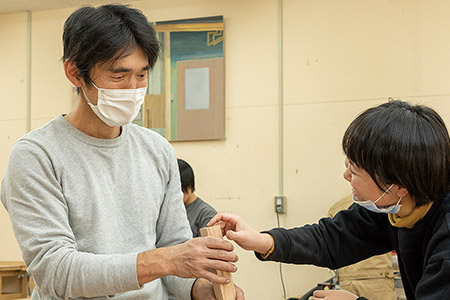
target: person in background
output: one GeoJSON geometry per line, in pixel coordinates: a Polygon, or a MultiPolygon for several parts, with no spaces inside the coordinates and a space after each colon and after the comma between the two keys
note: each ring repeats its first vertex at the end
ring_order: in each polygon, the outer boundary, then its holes
{"type": "Polygon", "coordinates": [[[195,195],[195,178],[193,170],[191,166],[187,162],[182,159],[178,159],[178,164],[180,175],[181,183],[181,187],[183,194],[183,201],[186,208],[187,215],[193,235],[193,237],[200,237],[200,228],[206,227],[208,223],[217,213],[215,209],[207,203],[195,195]]]}
{"type": "MultiPolygon", "coordinates": [[[[338,212],[334,218],[323,218],[316,224],[291,229],[277,228],[261,233],[257,232],[238,216],[227,214],[217,214],[208,225],[221,224],[223,234],[246,250],[252,250],[260,260],[300,264],[310,264],[335,269],[355,263],[370,257],[396,250],[403,286],[407,299],[449,299],[450,254],[450,138],[444,122],[437,112],[427,106],[411,104],[396,100],[366,110],[355,119],[346,130],[342,142],[343,150],[346,156],[344,178],[352,185],[353,203],[349,209],[338,212]]],[[[366,299],[344,290],[317,290],[309,299],[366,299]]]]}
{"type": "MultiPolygon", "coordinates": [[[[211,282],[228,283],[228,279],[212,272],[209,268],[232,272],[236,271],[234,263],[238,259],[230,242],[216,238],[192,238],[183,203],[176,157],[173,149],[166,139],[148,129],[132,124],[144,100],[147,88],[147,76],[158,58],[159,43],[152,27],[143,13],[128,6],[116,4],[97,7],[87,6],[79,8],[69,16],[64,25],[63,40],[63,58],[65,75],[80,93],[80,100],[74,111],[57,117],[47,124],[25,135],[13,147],[1,188],[1,200],[8,212],[28,271],[37,283],[31,299],[148,299],[168,300],[168,289],[180,299],[215,299],[211,282]]],[[[243,299],[243,292],[237,288],[237,299],[243,299]]]]}

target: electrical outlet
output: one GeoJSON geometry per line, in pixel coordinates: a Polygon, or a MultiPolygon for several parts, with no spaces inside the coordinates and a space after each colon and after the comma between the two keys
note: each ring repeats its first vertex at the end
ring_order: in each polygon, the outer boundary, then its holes
{"type": "Polygon", "coordinates": [[[280,214],[284,214],[286,211],[285,212],[286,197],[284,196],[275,196],[275,212],[280,214]]]}

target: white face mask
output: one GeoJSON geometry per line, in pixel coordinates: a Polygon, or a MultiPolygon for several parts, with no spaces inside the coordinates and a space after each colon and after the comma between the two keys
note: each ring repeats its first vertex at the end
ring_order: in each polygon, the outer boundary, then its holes
{"type": "Polygon", "coordinates": [[[378,213],[393,214],[397,214],[402,206],[403,205],[399,204],[402,199],[402,198],[399,199],[396,205],[394,205],[387,207],[383,207],[381,208],[377,207],[375,203],[379,201],[392,187],[395,184],[392,184],[377,200],[373,201],[369,200],[363,201],[359,201],[355,200],[355,198],[353,195],[353,202],[371,211],[378,213]]]}
{"type": "Polygon", "coordinates": [[[147,87],[135,89],[108,89],[98,88],[93,82],[92,84],[98,91],[98,96],[97,105],[93,105],[88,98],[82,86],[81,88],[88,104],[96,115],[106,124],[111,127],[116,126],[121,126],[130,123],[135,119],[145,98],[147,87]]]}

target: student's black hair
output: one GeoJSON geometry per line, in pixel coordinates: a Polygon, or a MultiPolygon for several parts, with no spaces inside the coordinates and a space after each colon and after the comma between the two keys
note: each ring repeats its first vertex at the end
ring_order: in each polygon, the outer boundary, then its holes
{"type": "Polygon", "coordinates": [[[431,202],[449,192],[450,168],[450,144],[449,135],[444,122],[435,110],[429,107],[421,105],[413,105],[403,101],[390,99],[391,101],[369,109],[360,114],[350,125],[344,135],[342,144],[344,152],[350,161],[354,163],[357,167],[365,170],[373,179],[381,190],[385,190],[387,185],[396,184],[406,188],[418,206],[431,202]]]}
{"type": "Polygon", "coordinates": [[[190,190],[192,192],[196,191],[195,190],[195,178],[193,170],[189,164],[185,161],[182,159],[177,159],[179,168],[181,183],[182,190],[185,194],[186,193],[190,190]]]}
{"type": "Polygon", "coordinates": [[[81,7],[71,14],[64,24],[63,41],[64,50],[62,60],[64,61],[69,60],[75,63],[81,76],[87,84],[90,84],[90,78],[89,74],[92,68],[98,63],[114,62],[116,60],[131,54],[137,47],[141,48],[147,56],[150,68],[154,66],[158,56],[160,46],[155,34],[154,30],[143,13],[138,10],[125,5],[117,4],[109,4],[95,8],[91,6],[81,7]]]}

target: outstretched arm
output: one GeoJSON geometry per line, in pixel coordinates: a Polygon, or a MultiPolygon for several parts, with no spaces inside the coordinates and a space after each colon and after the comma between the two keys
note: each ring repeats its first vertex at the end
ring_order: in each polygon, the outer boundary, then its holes
{"type": "Polygon", "coordinates": [[[220,224],[222,230],[222,234],[225,235],[229,239],[234,241],[242,248],[246,250],[253,251],[260,253],[264,255],[272,248],[274,241],[270,234],[264,233],[260,233],[255,230],[249,225],[241,218],[239,216],[225,213],[219,213],[209,221],[208,226],[211,226],[216,224],[220,224]]]}
{"type": "Polygon", "coordinates": [[[333,218],[322,218],[318,223],[290,229],[276,228],[264,233],[258,233],[239,217],[228,214],[219,214],[212,219],[209,225],[220,223],[222,231],[230,240],[234,240],[238,245],[245,249],[254,251],[258,259],[298,264],[310,264],[334,269],[357,262],[374,255],[385,253],[393,249],[387,229],[388,223],[386,216],[374,213],[358,206],[352,206],[349,210],[341,211],[333,218]],[[273,251],[267,252],[274,246],[273,251]],[[272,238],[274,242],[270,243],[272,238]]]}

